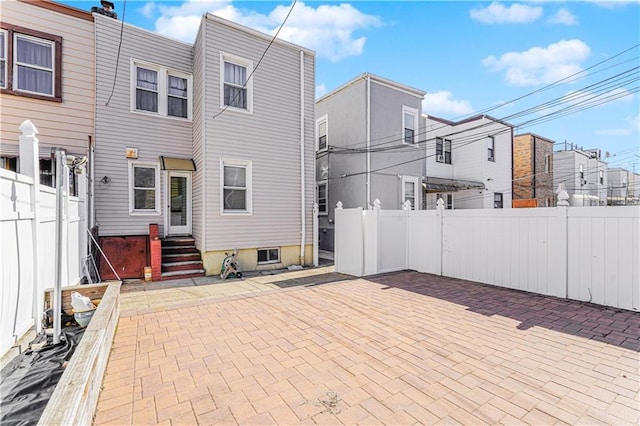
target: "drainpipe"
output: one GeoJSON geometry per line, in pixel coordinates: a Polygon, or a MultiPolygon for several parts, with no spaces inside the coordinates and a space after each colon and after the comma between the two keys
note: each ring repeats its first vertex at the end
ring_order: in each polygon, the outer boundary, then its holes
{"type": "Polygon", "coordinates": [[[371,78],[368,73],[366,76],[366,92],[367,97],[366,106],[366,170],[366,183],[365,181],[366,189],[366,206],[369,206],[371,202],[371,194],[370,171],[371,167],[370,140],[371,135],[370,130],[370,125],[371,105],[370,101],[371,89],[371,78]]]}
{"type": "Polygon", "coordinates": [[[301,230],[300,253],[299,260],[301,265],[304,265],[306,234],[306,226],[305,209],[306,211],[305,199],[306,195],[305,190],[305,185],[306,181],[305,176],[305,110],[304,65],[304,52],[300,50],[300,107],[301,111],[300,116],[300,162],[301,184],[301,230]]]}

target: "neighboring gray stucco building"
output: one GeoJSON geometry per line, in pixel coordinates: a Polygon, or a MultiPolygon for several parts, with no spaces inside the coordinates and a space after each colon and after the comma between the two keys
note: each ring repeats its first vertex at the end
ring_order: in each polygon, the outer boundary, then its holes
{"type": "Polygon", "coordinates": [[[334,209],[337,202],[342,202],[345,208],[356,207],[366,208],[378,198],[385,209],[399,209],[405,200],[410,200],[415,209],[422,204],[420,185],[424,171],[424,134],[420,132],[422,109],[421,105],[425,92],[366,72],[316,101],[316,188],[319,207],[319,225],[320,245],[322,249],[333,250],[334,209]]]}
{"type": "Polygon", "coordinates": [[[571,146],[553,153],[554,175],[554,188],[557,188],[560,183],[564,184],[567,191],[571,198],[571,205],[578,206],[603,206],[607,204],[608,179],[607,164],[601,158],[600,149],[585,150],[581,148],[571,146]]]}

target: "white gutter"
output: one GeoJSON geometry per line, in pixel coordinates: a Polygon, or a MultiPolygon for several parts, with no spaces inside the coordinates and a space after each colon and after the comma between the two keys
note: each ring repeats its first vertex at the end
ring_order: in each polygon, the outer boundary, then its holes
{"type": "Polygon", "coordinates": [[[370,139],[371,136],[370,131],[370,123],[371,105],[370,101],[371,89],[371,77],[368,73],[366,76],[367,85],[366,88],[367,93],[366,116],[366,148],[367,152],[366,157],[366,183],[365,181],[366,189],[366,205],[369,206],[371,202],[371,196],[370,173],[371,165],[370,144],[371,140],[370,139]]]}
{"type": "Polygon", "coordinates": [[[300,104],[301,108],[300,121],[300,157],[301,161],[300,165],[301,179],[301,230],[300,253],[300,264],[304,266],[306,234],[306,230],[305,209],[306,211],[305,198],[306,195],[305,190],[305,124],[305,106],[304,97],[305,93],[304,86],[304,51],[300,50],[300,104]]]}

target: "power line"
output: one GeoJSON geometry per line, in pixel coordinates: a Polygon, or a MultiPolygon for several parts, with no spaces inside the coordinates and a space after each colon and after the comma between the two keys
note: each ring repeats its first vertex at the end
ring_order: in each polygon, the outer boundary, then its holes
{"type": "Polygon", "coordinates": [[[118,72],[119,65],[119,61],[121,56],[121,49],[123,41],[123,32],[125,19],[126,9],[126,5],[127,1],[124,0],[123,5],[123,10],[121,23],[119,43],[118,47],[116,63],[114,77],[111,92],[105,105],[105,106],[109,106],[110,101],[114,93],[118,72]]]}
{"type": "Polygon", "coordinates": [[[212,117],[213,120],[225,112],[229,107],[237,98],[241,92],[242,89],[245,89],[247,84],[259,67],[263,60],[266,54],[274,42],[287,21],[293,10],[298,0],[293,0],[293,1],[286,16],[264,51],[258,62],[249,75],[242,86],[241,90],[237,91],[236,90],[236,94],[230,102],[219,112],[212,117]]]}

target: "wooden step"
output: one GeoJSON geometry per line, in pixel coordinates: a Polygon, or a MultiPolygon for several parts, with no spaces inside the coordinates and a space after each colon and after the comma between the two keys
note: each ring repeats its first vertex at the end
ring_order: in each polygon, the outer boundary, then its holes
{"type": "Polygon", "coordinates": [[[182,262],[178,262],[162,263],[162,271],[165,272],[181,271],[186,270],[191,270],[202,269],[202,261],[186,261],[182,262]]]}
{"type": "Polygon", "coordinates": [[[193,269],[191,270],[186,270],[167,272],[162,272],[162,280],[172,280],[186,278],[198,277],[205,276],[206,271],[203,269],[193,269]]]}

